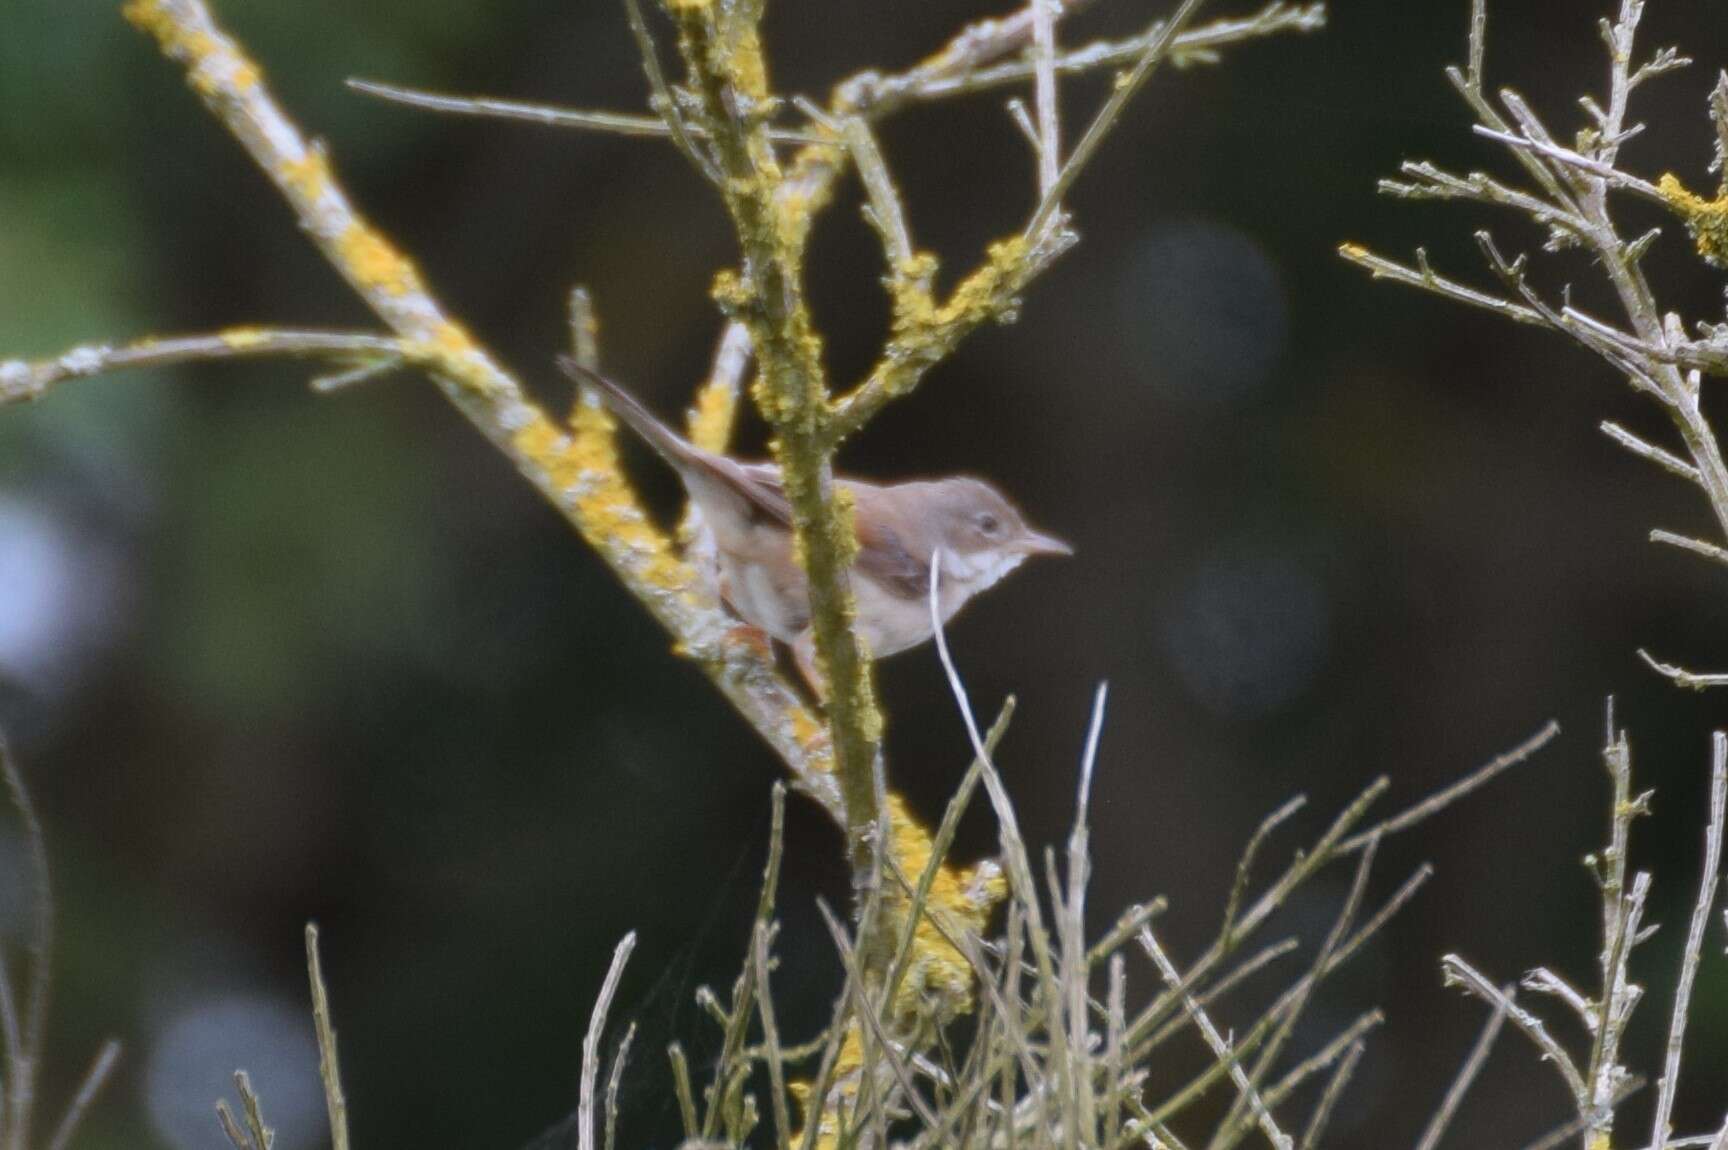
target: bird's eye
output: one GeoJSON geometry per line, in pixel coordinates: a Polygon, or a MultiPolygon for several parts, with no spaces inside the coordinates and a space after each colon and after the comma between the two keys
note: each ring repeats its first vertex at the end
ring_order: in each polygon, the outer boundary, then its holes
{"type": "Polygon", "coordinates": [[[977,520],[978,529],[986,536],[993,536],[1000,533],[1002,526],[1000,519],[996,515],[989,513],[984,513],[979,516],[977,520]]]}

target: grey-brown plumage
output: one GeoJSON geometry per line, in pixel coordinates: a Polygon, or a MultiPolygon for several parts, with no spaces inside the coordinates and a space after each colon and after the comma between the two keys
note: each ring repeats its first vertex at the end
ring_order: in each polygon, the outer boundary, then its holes
{"type": "MultiPolygon", "coordinates": [[[[933,632],[928,603],[932,556],[941,553],[939,604],[944,621],[1033,554],[1072,555],[1067,543],[1031,528],[1015,506],[988,483],[968,476],[882,485],[838,477],[835,482],[852,496],[859,551],[852,570],[857,632],[873,657],[890,655],[927,641],[933,632]]],[[[814,671],[807,582],[794,556],[791,510],[775,463],[746,463],[696,447],[656,418],[619,384],[564,357],[559,364],[576,383],[592,388],[611,410],[676,470],[712,537],[721,596],[743,620],[791,646],[807,678],[820,690],[814,671]]]]}

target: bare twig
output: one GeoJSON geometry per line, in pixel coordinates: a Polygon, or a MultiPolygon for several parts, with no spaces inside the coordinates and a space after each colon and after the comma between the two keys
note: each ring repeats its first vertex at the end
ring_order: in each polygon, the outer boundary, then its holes
{"type": "MultiPolygon", "coordinates": [[[[981,22],[964,30],[944,48],[913,69],[892,76],[867,71],[841,85],[834,103],[841,108],[876,118],[898,111],[910,103],[951,98],[1035,80],[1038,64],[1030,57],[994,63],[1026,48],[1032,37],[1032,12],[1028,6],[1008,18],[981,22]]],[[[1170,58],[1178,65],[1217,62],[1223,49],[1278,34],[1311,32],[1325,26],[1325,6],[1321,3],[1293,4],[1276,0],[1250,16],[1220,19],[1179,33],[1170,47],[1170,58]]],[[[1132,65],[1146,49],[1149,39],[1158,32],[1156,26],[1151,32],[1116,41],[1099,41],[1056,56],[1055,71],[1063,76],[1132,65]]],[[[1066,16],[1088,6],[1089,0],[1069,0],[1062,8],[1066,16]]]]}
{"type": "Polygon", "coordinates": [[[767,1065],[770,1081],[770,1100],[775,1123],[776,1144],[780,1150],[789,1150],[793,1133],[784,1077],[784,1060],[770,988],[770,925],[759,920],[752,934],[751,958],[760,990],[756,997],[758,1012],[762,1024],[767,1065]]]}
{"type": "Polygon", "coordinates": [[[119,1059],[122,1048],[119,1041],[110,1038],[102,1045],[87,1071],[47,1145],[47,1150],[67,1150],[83,1118],[107,1081],[119,1059]]]}
{"type": "MultiPolygon", "coordinates": [[[[1280,1022],[1263,1047],[1249,1075],[1249,1083],[1257,1090],[1282,1052],[1320,984],[1330,969],[1332,960],[1350,929],[1363,898],[1379,845],[1377,837],[1362,851],[1346,898],[1333,924],[1318,951],[1309,972],[1289,990],[1279,1004],[1283,1008],[1280,1022]]],[[[1244,1093],[1236,1101],[1209,1143],[1208,1150],[1228,1150],[1238,1141],[1245,1128],[1242,1123],[1249,1097],[1244,1093]]]]}
{"type": "Polygon", "coordinates": [[[1435,1150],[1444,1136],[1465,1096],[1486,1063],[1507,1015],[1507,1010],[1513,999],[1513,990],[1509,986],[1501,990],[1492,1012],[1470,1053],[1449,1087],[1440,1106],[1431,1118],[1416,1145],[1416,1150],[1435,1150]]]}
{"type": "Polygon", "coordinates": [[[1428,264],[1425,251],[1418,248],[1416,266],[1411,267],[1386,258],[1357,245],[1348,243],[1340,246],[1339,255],[1346,260],[1368,270],[1375,279],[1383,279],[1426,290],[1462,303],[1492,311],[1522,324],[1543,324],[1543,317],[1535,310],[1502,297],[1493,296],[1438,274],[1428,264]]]}
{"type": "Polygon", "coordinates": [[[124,345],[89,345],[72,349],[52,359],[34,362],[11,360],[0,362],[0,404],[37,399],[56,383],[127,369],[169,366],[198,361],[261,357],[325,358],[360,361],[375,368],[412,359],[429,360],[425,353],[400,339],[371,333],[260,328],[236,328],[212,335],[154,338],[124,345]]]}
{"type": "Polygon", "coordinates": [[[1403,812],[1345,840],[1337,849],[1338,854],[1349,854],[1363,849],[1376,840],[1402,831],[1426,819],[1489,782],[1508,769],[1522,763],[1558,736],[1560,727],[1557,721],[1551,720],[1538,731],[1523,742],[1498,756],[1474,772],[1435,793],[1403,812]]]}
{"type": "Polygon", "coordinates": [[[1175,38],[1196,14],[1204,0],[1182,0],[1171,16],[1148,35],[1146,45],[1128,72],[1118,77],[1110,95],[1093,119],[1067,159],[1042,193],[1039,204],[1025,230],[1026,237],[1036,238],[1059,219],[1062,198],[1087,165],[1134,97],[1166,57],[1175,38]]]}
{"type": "Polygon", "coordinates": [[[224,1099],[216,1103],[216,1111],[220,1125],[237,1150],[271,1150],[274,1142],[274,1132],[265,1124],[260,1101],[245,1070],[237,1070],[233,1077],[241,1099],[246,1125],[241,1127],[224,1099]]]}
{"type": "Polygon", "coordinates": [[[1683,953],[1671,1015],[1662,1077],[1659,1083],[1650,1146],[1663,1147],[1671,1135],[1671,1120],[1680,1071],[1692,991],[1701,958],[1704,936],[1715,906],[1721,866],[1725,810],[1728,805],[1728,734],[1714,733],[1709,816],[1706,832],[1703,871],[1683,953]]]}
{"type": "Polygon", "coordinates": [[[603,1150],[615,1150],[616,1138],[616,1125],[619,1107],[619,1095],[622,1078],[636,1031],[636,1024],[631,1022],[619,1044],[612,1063],[606,1089],[603,1150]]]}
{"type": "MultiPolygon", "coordinates": [[[[351,77],[346,86],[359,93],[404,106],[454,115],[507,120],[558,128],[594,131],[616,135],[666,139],[675,138],[673,129],[667,117],[598,110],[570,108],[557,105],[491,97],[468,97],[351,77]]],[[[778,144],[831,144],[826,136],[796,129],[768,128],[769,139],[778,144]]],[[[692,139],[706,139],[705,128],[681,122],[682,130],[692,139]]]]}
{"type": "Polygon", "coordinates": [[[1333,1109],[1353,1075],[1365,1049],[1365,1044],[1359,1041],[1350,1046],[1331,1077],[1314,1109],[1299,1144],[1300,1150],[1313,1150],[1318,1146],[1333,1109]]]}
{"type": "Polygon", "coordinates": [[[6,972],[0,968],[0,1030],[4,1037],[6,1072],[0,1097],[5,1103],[4,1128],[6,1150],[26,1150],[34,1106],[37,1075],[40,1069],[49,998],[54,930],[54,908],[45,834],[36,809],[4,733],[0,731],[0,776],[22,827],[29,860],[30,921],[28,931],[29,970],[22,986],[23,1010],[19,1014],[17,998],[6,972]]]}
{"type": "Polygon", "coordinates": [[[1053,190],[1061,167],[1060,129],[1055,62],[1057,53],[1055,28],[1060,12],[1058,0],[1030,0],[1033,25],[1032,57],[1034,66],[1035,106],[1037,110],[1037,127],[1038,189],[1041,196],[1049,196],[1053,190]]]}
{"type": "Polygon", "coordinates": [[[1223,918],[1222,933],[1228,933],[1235,920],[1251,877],[1254,860],[1261,846],[1276,828],[1300,811],[1307,804],[1306,796],[1297,795],[1263,819],[1250,838],[1239,859],[1235,878],[1227,900],[1223,918]]]}
{"type": "Polygon", "coordinates": [[[1460,956],[1453,954],[1442,958],[1442,969],[1448,984],[1461,986],[1507,1018],[1537,1046],[1543,1058],[1553,1064],[1570,1091],[1580,1112],[1586,1112],[1591,1107],[1589,1092],[1584,1076],[1562,1046],[1554,1039],[1540,1019],[1515,1003],[1510,992],[1496,986],[1460,956]]]}
{"type": "Polygon", "coordinates": [[[604,1033],[606,1018],[626,964],[635,946],[635,932],[629,932],[618,942],[591,1014],[589,1025],[583,1041],[578,1114],[578,1144],[581,1150],[595,1150],[596,1085],[601,1059],[599,1047],[604,1033]]]}
{"type": "Polygon", "coordinates": [[[663,119],[675,144],[691,163],[709,182],[717,184],[723,179],[719,166],[712,157],[700,149],[693,140],[675,96],[665,78],[654,39],[641,9],[640,0],[623,0],[632,33],[636,40],[645,75],[650,85],[651,104],[663,119]]]}
{"type": "Polygon", "coordinates": [[[1728,565],[1728,549],[1700,540],[1661,529],[1651,530],[1649,537],[1651,542],[1661,543],[1687,550],[1718,563],[1728,565]]]}
{"type": "MultiPolygon", "coordinates": [[[[1310,33],[1325,26],[1326,10],[1323,3],[1294,4],[1275,1],[1250,17],[1224,18],[1180,32],[1169,48],[1169,59],[1178,67],[1219,61],[1223,49],[1281,33],[1310,33]]],[[[898,88],[889,88],[890,81],[877,80],[881,89],[896,93],[890,109],[899,107],[902,101],[943,99],[982,92],[1035,79],[1037,67],[1035,59],[1021,59],[991,66],[980,66],[942,78],[923,78],[898,88]]],[[[1145,50],[1150,39],[1159,29],[1122,40],[1096,42],[1057,55],[1053,65],[1059,77],[1132,65],[1145,50]]],[[[1066,7],[1070,13],[1077,6],[1071,3],[1066,7]]]]}
{"type": "Polygon", "coordinates": [[[1673,474],[1696,483],[1701,483],[1701,477],[1697,467],[1642,439],[1620,425],[1609,421],[1605,421],[1599,426],[1603,432],[1629,451],[1642,457],[1673,474]]]}
{"type": "Polygon", "coordinates": [[[1728,685],[1728,674],[1720,673],[1697,673],[1673,664],[1659,661],[1646,650],[1640,649],[1638,653],[1640,657],[1651,669],[1669,679],[1677,686],[1692,690],[1701,690],[1728,685]]]}
{"type": "Polygon", "coordinates": [[[318,927],[309,922],[304,932],[314,1020],[319,1052],[319,1069],[329,1120],[333,1150],[348,1150],[350,1144],[345,1099],[342,1086],[338,1057],[336,1033],[321,964],[318,927]]]}
{"type": "Polygon", "coordinates": [[[1294,1144],[1292,1139],[1281,1130],[1240,1064],[1237,1054],[1191,995],[1179,991],[1183,978],[1147,927],[1139,935],[1140,942],[1172,990],[1181,994],[1184,1009],[1194,1020],[1197,1027],[1218,1061],[1229,1064],[1229,1074],[1270,1143],[1278,1150],[1288,1150],[1294,1144]]]}

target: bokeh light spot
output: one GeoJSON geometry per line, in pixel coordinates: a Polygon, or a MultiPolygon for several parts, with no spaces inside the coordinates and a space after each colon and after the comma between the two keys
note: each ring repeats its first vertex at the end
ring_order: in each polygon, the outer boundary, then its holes
{"type": "Polygon", "coordinates": [[[239,1113],[233,1078],[236,1069],[246,1069],[260,1098],[267,1123],[277,1132],[274,1150],[298,1150],[318,1144],[324,1137],[323,1097],[317,1073],[317,1051],[308,1012],[275,997],[236,995],[193,1002],[166,1020],[151,1042],[143,1077],[146,1106],[155,1132],[167,1145],[182,1150],[221,1150],[229,1146],[215,1119],[215,1101],[226,1097],[239,1113]]]}
{"type": "Polygon", "coordinates": [[[1330,617],[1324,585],[1314,566],[1290,548],[1269,540],[1245,539],[1232,542],[1190,564],[1161,598],[1159,626],[1161,647],[1172,672],[1199,703],[1223,717],[1249,719],[1265,716],[1296,699],[1310,684],[1324,662],[1330,639],[1330,617]]]}
{"type": "Polygon", "coordinates": [[[1128,362],[1143,364],[1147,383],[1173,404],[1202,407],[1219,406],[1241,399],[1263,387],[1284,349],[1288,325],[1286,295],[1272,259],[1250,236],[1221,223],[1200,218],[1163,223],[1142,237],[1122,259],[1113,308],[1128,362]]]}

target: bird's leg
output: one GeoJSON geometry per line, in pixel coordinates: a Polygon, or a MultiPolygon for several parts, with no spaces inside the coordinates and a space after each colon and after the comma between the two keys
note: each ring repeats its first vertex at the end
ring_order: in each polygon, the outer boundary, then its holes
{"type": "Polygon", "coordinates": [[[810,688],[817,701],[825,704],[828,699],[827,686],[816,657],[814,631],[806,628],[790,646],[795,661],[805,681],[810,688]]]}
{"type": "Polygon", "coordinates": [[[727,631],[726,636],[729,641],[747,645],[766,661],[772,661],[774,657],[772,638],[766,631],[744,622],[739,622],[727,631]]]}

